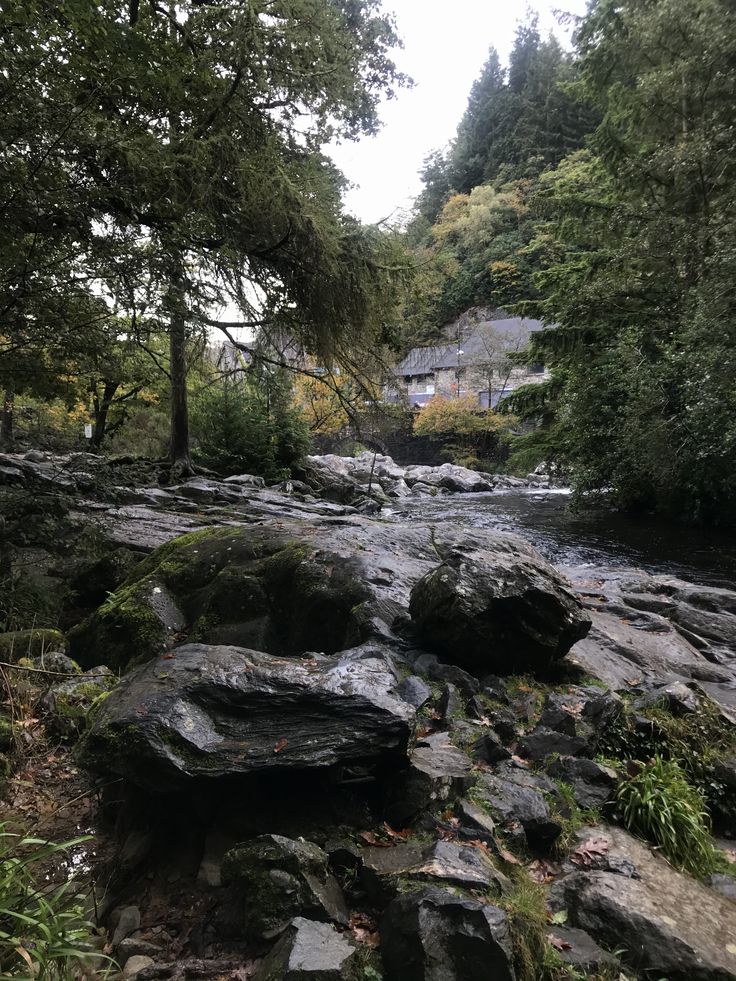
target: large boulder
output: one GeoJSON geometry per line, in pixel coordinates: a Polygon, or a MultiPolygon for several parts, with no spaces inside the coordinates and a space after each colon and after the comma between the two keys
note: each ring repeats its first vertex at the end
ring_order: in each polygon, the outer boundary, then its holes
{"type": "Polygon", "coordinates": [[[515,981],[512,944],[507,916],[501,909],[488,903],[454,894],[447,889],[425,888],[404,894],[393,901],[387,910],[381,924],[381,949],[387,981],[491,981],[515,981]]]}
{"type": "Polygon", "coordinates": [[[328,870],[327,855],[314,843],[303,840],[294,840],[270,833],[239,845],[225,854],[222,865],[222,884],[229,888],[229,904],[234,915],[240,919],[241,930],[253,937],[272,937],[281,932],[295,916],[308,916],[319,920],[334,921],[346,926],[350,918],[340,887],[328,870]]]}
{"type": "Polygon", "coordinates": [[[551,649],[559,657],[567,630],[581,636],[587,623],[561,577],[529,546],[514,536],[452,526],[398,525],[350,517],[206,529],[173,540],[146,557],[98,610],[70,633],[71,654],[86,668],[103,662],[118,670],[159,655],[184,640],[216,645],[229,644],[288,657],[314,650],[331,654],[374,638],[390,639],[408,624],[411,590],[422,578],[436,573],[438,557],[474,570],[473,588],[481,594],[476,618],[471,597],[465,610],[453,607],[454,620],[433,635],[432,626],[438,616],[423,610],[419,622],[429,642],[446,639],[440,650],[456,663],[432,675],[467,689],[455,675],[464,659],[513,671],[528,665],[527,649],[534,646],[543,661],[551,649]],[[482,636],[483,657],[471,658],[464,641],[477,626],[465,622],[474,616],[482,636]],[[495,589],[500,596],[485,613],[479,612],[495,589]],[[466,625],[456,644],[450,640],[452,629],[466,625]],[[553,625],[550,609],[559,614],[553,625]]]}
{"type": "Polygon", "coordinates": [[[589,630],[590,620],[565,580],[527,544],[513,536],[497,535],[491,551],[485,552],[481,543],[470,551],[462,540],[438,544],[437,551],[444,561],[416,583],[411,593],[410,612],[423,641],[451,660],[469,668],[508,674],[544,667],[565,656],[575,642],[583,638],[589,630]]]}
{"type": "Polygon", "coordinates": [[[586,840],[594,839],[595,854],[606,853],[603,868],[585,868],[583,860],[551,888],[550,903],[553,910],[566,910],[568,925],[584,930],[605,947],[622,951],[622,958],[636,970],[658,978],[664,976],[670,981],[725,981],[736,977],[736,906],[691,877],[678,872],[641,842],[619,829],[597,827],[581,833],[582,846],[576,853],[586,857],[586,840]]]}
{"type": "Polygon", "coordinates": [[[370,646],[331,657],[288,659],[234,647],[189,644],[132,670],[105,700],[80,749],[81,761],[93,770],[129,778],[133,783],[155,790],[173,789],[194,778],[213,778],[272,769],[326,767],[347,761],[378,762],[389,756],[403,758],[412,732],[414,710],[394,693],[397,680],[389,662],[379,649],[370,646]]]}

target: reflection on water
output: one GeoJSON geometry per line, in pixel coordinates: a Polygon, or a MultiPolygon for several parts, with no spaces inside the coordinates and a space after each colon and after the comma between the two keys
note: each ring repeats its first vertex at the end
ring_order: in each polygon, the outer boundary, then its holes
{"type": "Polygon", "coordinates": [[[674,575],[694,582],[733,587],[736,583],[736,538],[692,528],[682,528],[648,519],[638,520],[607,511],[571,512],[569,494],[558,492],[507,491],[489,494],[455,495],[398,502],[382,514],[389,519],[460,523],[474,527],[513,532],[527,539],[549,560],[559,567],[637,567],[653,573],[674,575]]]}

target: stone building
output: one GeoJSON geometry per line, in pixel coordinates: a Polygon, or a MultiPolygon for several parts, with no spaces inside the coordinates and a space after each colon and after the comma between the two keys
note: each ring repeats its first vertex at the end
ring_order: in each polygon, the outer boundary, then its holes
{"type": "Polygon", "coordinates": [[[545,327],[540,320],[504,317],[470,324],[457,324],[447,329],[448,341],[436,345],[413,348],[395,368],[395,399],[406,399],[413,407],[421,407],[436,396],[452,398],[470,395],[477,399],[480,407],[495,408],[499,401],[521,385],[540,382],[550,377],[543,365],[518,365],[513,357],[527,346],[530,334],[545,327]]]}

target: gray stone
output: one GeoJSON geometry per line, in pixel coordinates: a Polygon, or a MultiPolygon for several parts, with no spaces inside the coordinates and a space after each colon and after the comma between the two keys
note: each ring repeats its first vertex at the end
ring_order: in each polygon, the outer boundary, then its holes
{"type": "Polygon", "coordinates": [[[303,915],[325,921],[331,920],[347,926],[349,914],[339,885],[329,871],[326,853],[312,842],[290,839],[277,835],[263,835],[230,850],[223,858],[221,872],[222,884],[229,887],[231,907],[239,904],[242,910],[241,927],[249,936],[270,938],[282,931],[293,917],[303,915]]]}
{"type": "Polygon", "coordinates": [[[477,795],[507,830],[516,824],[520,824],[531,846],[549,847],[560,834],[562,825],[551,817],[550,810],[543,792],[548,792],[555,787],[545,778],[510,764],[500,764],[495,772],[481,774],[476,785],[477,795]]]}
{"type": "Polygon", "coordinates": [[[440,806],[465,791],[472,781],[470,759],[452,743],[447,733],[438,733],[420,739],[411,754],[409,766],[396,774],[386,810],[390,821],[402,825],[424,811],[440,806]]]}
{"type": "Polygon", "coordinates": [[[270,953],[256,970],[253,981],[358,981],[362,974],[358,961],[355,945],[343,934],[338,933],[331,925],[312,921],[301,917],[296,917],[270,953]]]}
{"type": "Polygon", "coordinates": [[[122,975],[124,979],[130,979],[136,977],[139,973],[148,968],[153,966],[155,962],[152,957],[141,955],[134,955],[127,960],[123,969],[122,975]]]}
{"type": "Polygon", "coordinates": [[[728,899],[736,903],[736,878],[731,875],[720,873],[711,875],[708,882],[712,889],[728,899]]]}
{"type": "Polygon", "coordinates": [[[111,943],[114,949],[126,938],[140,928],[141,918],[140,909],[136,906],[129,906],[121,909],[116,917],[116,922],[111,943]]]}
{"type": "Polygon", "coordinates": [[[515,537],[499,535],[491,551],[457,538],[437,548],[445,561],[415,584],[411,594],[410,613],[423,640],[452,661],[470,669],[484,669],[509,674],[542,668],[565,655],[573,644],[585,636],[590,626],[590,619],[584,614],[580,603],[562,577],[528,545],[515,537]]]}
{"type": "Polygon", "coordinates": [[[560,756],[547,767],[547,773],[554,778],[561,780],[570,785],[577,804],[584,809],[599,809],[613,799],[618,778],[616,771],[590,759],[560,756]]]}
{"type": "Polygon", "coordinates": [[[592,754],[592,748],[587,739],[579,736],[570,735],[545,728],[540,725],[530,733],[518,741],[518,754],[541,764],[549,757],[555,755],[586,756],[592,754]]]}
{"type": "Polygon", "coordinates": [[[562,925],[551,925],[549,936],[557,941],[556,947],[563,962],[579,971],[583,971],[587,974],[599,974],[605,971],[620,971],[620,961],[617,957],[600,947],[585,931],[562,925]]]}
{"type": "Polygon", "coordinates": [[[417,709],[429,701],[432,696],[432,692],[430,688],[422,679],[415,675],[410,675],[403,680],[397,687],[397,694],[411,705],[417,709]]]}
{"type": "Polygon", "coordinates": [[[496,763],[510,758],[511,754],[498,737],[492,732],[487,732],[473,743],[472,750],[474,758],[489,763],[496,763]]]}
{"type": "Polygon", "coordinates": [[[725,981],[736,976],[736,905],[689,876],[675,871],[666,861],[623,830],[612,828],[595,828],[595,837],[603,841],[610,857],[622,859],[635,864],[639,879],[604,870],[576,869],[553,884],[550,894],[551,909],[567,909],[569,925],[587,931],[598,944],[621,951],[621,958],[640,972],[674,981],[725,981]]]}
{"type": "Polygon", "coordinates": [[[160,957],[164,950],[158,945],[142,939],[134,937],[128,937],[120,942],[117,947],[116,952],[116,959],[120,964],[124,966],[130,958],[137,956],[152,958],[160,957]]]}
{"type": "Polygon", "coordinates": [[[363,649],[330,658],[288,659],[233,647],[214,647],[192,644],[131,671],[102,704],[80,748],[80,760],[92,770],[126,777],[134,783],[158,791],[178,787],[195,777],[212,778],[269,769],[324,767],[356,759],[379,761],[387,756],[404,757],[414,721],[413,709],[393,693],[396,681],[390,665],[379,650],[363,649]]]}
{"type": "Polygon", "coordinates": [[[515,981],[512,944],[506,914],[498,907],[436,888],[427,888],[407,893],[395,899],[387,909],[381,923],[381,945],[386,981],[511,981],[515,981]]]}

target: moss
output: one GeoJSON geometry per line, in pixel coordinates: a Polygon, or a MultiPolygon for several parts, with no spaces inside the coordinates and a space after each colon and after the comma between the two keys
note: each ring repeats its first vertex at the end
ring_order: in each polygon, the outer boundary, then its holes
{"type": "Polygon", "coordinates": [[[40,628],[14,631],[0,634],[0,660],[16,663],[20,657],[32,658],[41,656],[51,651],[66,652],[67,644],[64,634],[57,630],[48,628],[40,628]]]}
{"type": "Polygon", "coordinates": [[[12,720],[4,717],[0,717],[0,751],[5,752],[12,750],[15,741],[12,720]]]}

